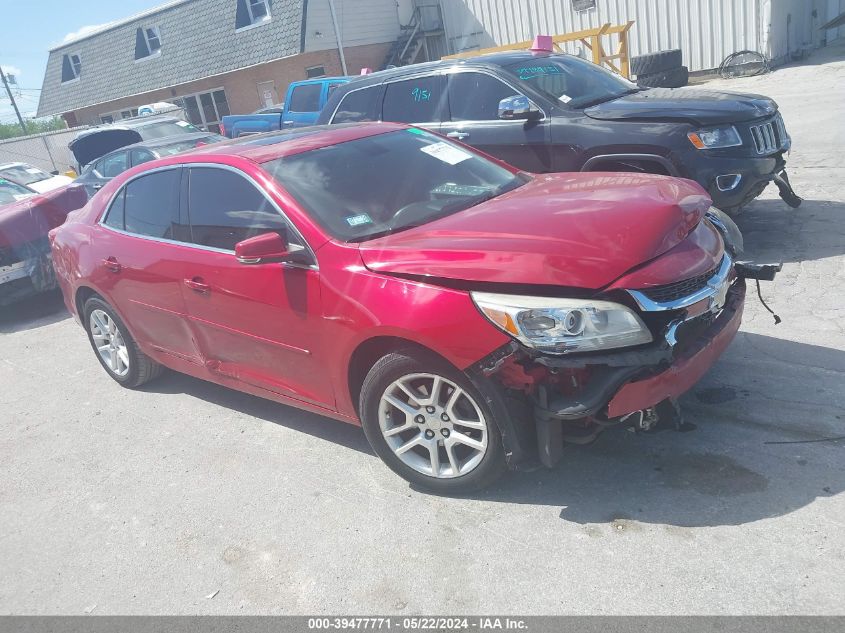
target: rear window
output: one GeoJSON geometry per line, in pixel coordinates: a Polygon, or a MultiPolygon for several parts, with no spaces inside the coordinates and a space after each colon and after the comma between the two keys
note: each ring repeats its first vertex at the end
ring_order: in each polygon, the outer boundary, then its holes
{"type": "Polygon", "coordinates": [[[137,178],[126,185],[125,190],[124,218],[125,230],[131,233],[150,237],[172,239],[173,235],[173,222],[177,215],[179,195],[180,172],[177,168],[164,171],[156,172],[137,178]]]}

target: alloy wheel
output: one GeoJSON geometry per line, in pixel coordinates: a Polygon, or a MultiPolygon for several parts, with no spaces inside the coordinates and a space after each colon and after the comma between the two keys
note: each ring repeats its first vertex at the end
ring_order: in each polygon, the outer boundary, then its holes
{"type": "Polygon", "coordinates": [[[488,448],[487,422],[479,406],[467,392],[455,383],[439,375],[426,373],[417,373],[404,376],[390,384],[382,395],[379,406],[379,425],[387,445],[402,462],[416,471],[435,478],[452,478],[465,475],[476,468],[485,456],[488,448]]]}
{"type": "Polygon", "coordinates": [[[122,377],[128,374],[130,368],[129,353],[124,338],[115,321],[108,313],[100,309],[92,310],[89,320],[91,334],[96,348],[103,362],[110,371],[117,376],[122,377]]]}

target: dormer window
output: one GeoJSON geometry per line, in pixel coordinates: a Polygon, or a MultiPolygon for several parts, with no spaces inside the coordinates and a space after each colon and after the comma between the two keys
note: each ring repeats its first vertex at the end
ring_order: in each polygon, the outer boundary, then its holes
{"type": "Polygon", "coordinates": [[[61,82],[66,83],[78,80],[81,74],[81,60],[79,54],[64,54],[62,62],[62,73],[61,82]]]}
{"type": "Polygon", "coordinates": [[[269,22],[272,16],[270,8],[271,0],[237,0],[236,30],[241,30],[269,22]]]}
{"type": "Polygon", "coordinates": [[[159,29],[155,26],[150,27],[136,29],[135,61],[145,59],[159,54],[161,47],[159,29]]]}

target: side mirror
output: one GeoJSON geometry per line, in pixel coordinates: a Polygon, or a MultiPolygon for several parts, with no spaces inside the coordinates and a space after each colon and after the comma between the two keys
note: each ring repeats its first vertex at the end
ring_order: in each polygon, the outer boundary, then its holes
{"type": "Polygon", "coordinates": [[[277,262],[289,262],[301,260],[306,251],[304,246],[293,244],[289,244],[286,239],[276,232],[269,232],[241,241],[235,245],[235,255],[240,264],[255,264],[277,262]]]}
{"type": "Polygon", "coordinates": [[[516,95],[500,100],[498,108],[498,118],[504,120],[534,120],[542,117],[542,111],[526,97],[522,95],[516,95]]]}

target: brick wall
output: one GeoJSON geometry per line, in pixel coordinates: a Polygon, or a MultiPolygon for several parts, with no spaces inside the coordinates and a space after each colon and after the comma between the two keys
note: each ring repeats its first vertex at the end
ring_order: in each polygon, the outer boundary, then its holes
{"type": "MultiPolygon", "coordinates": [[[[328,76],[343,75],[338,52],[333,50],[310,52],[242,69],[225,74],[117,100],[63,114],[68,123],[83,124],[100,123],[100,115],[127,109],[222,87],[225,91],[229,107],[233,114],[249,113],[263,106],[257,87],[258,83],[273,81],[280,100],[283,100],[288,85],[293,81],[306,79],[306,68],[323,65],[328,76]]],[[[358,75],[363,67],[380,68],[391,44],[386,43],[344,48],[348,70],[351,75],[358,75]]]]}

